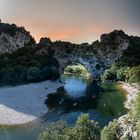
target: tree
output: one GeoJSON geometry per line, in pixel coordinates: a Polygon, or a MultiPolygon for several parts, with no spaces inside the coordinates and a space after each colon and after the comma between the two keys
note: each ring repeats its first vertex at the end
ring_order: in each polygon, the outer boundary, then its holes
{"type": "Polygon", "coordinates": [[[48,68],[44,68],[43,71],[43,76],[45,71],[46,74],[45,74],[48,79],[53,79],[54,80],[58,78],[59,78],[60,74],[59,75],[59,70],[55,67],[46,67],[48,68]]]}
{"type": "Polygon", "coordinates": [[[131,74],[131,76],[129,78],[129,82],[132,83],[140,83],[140,64],[139,66],[131,68],[130,72],[131,74]]]}
{"type": "Polygon", "coordinates": [[[112,63],[114,64],[112,64],[110,69],[106,69],[101,78],[103,80],[116,80],[117,77],[116,74],[118,67],[117,68],[116,64],[112,63]]]}
{"type": "Polygon", "coordinates": [[[70,140],[68,136],[67,135],[68,132],[70,128],[68,127],[66,123],[62,121],[58,121],[58,122],[53,123],[48,127],[44,130],[44,132],[40,134],[38,140],[70,140]]]}
{"type": "Polygon", "coordinates": [[[119,69],[116,71],[117,80],[124,81],[125,81],[125,74],[124,73],[126,69],[127,68],[123,67],[119,69]]]}
{"type": "Polygon", "coordinates": [[[37,67],[30,67],[27,71],[27,76],[26,76],[28,81],[33,82],[40,81],[41,79],[41,72],[39,68],[37,67]]]}
{"type": "Polygon", "coordinates": [[[117,137],[117,122],[115,119],[114,121],[109,123],[107,127],[106,125],[103,129],[101,133],[101,140],[118,140],[117,137]]]}
{"type": "Polygon", "coordinates": [[[1,71],[1,75],[2,79],[1,79],[4,84],[8,84],[12,82],[12,84],[15,79],[15,77],[14,77],[16,74],[14,68],[10,67],[5,67],[7,68],[3,68],[1,71]]]}
{"type": "Polygon", "coordinates": [[[71,139],[74,140],[99,140],[100,138],[100,130],[97,123],[92,120],[89,119],[89,115],[88,114],[84,114],[80,116],[79,116],[76,122],[76,126],[71,130],[71,139]]]}
{"type": "Polygon", "coordinates": [[[69,127],[65,122],[61,121],[55,122],[57,123],[52,123],[50,126],[45,129],[43,133],[40,134],[38,140],[99,140],[100,138],[100,130],[98,126],[94,121],[90,120],[89,121],[89,116],[88,114],[84,114],[80,116],[79,116],[74,127],[69,127]]]}

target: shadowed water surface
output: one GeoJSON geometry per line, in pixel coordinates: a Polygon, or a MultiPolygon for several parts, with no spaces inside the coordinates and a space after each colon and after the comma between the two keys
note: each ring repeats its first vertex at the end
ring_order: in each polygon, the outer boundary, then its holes
{"type": "Polygon", "coordinates": [[[29,124],[16,127],[4,127],[4,126],[0,128],[0,140],[35,140],[41,131],[48,123],[62,119],[66,121],[72,126],[75,122],[77,117],[82,113],[89,113],[91,119],[98,121],[101,126],[107,125],[109,121],[122,115],[126,113],[127,111],[124,107],[124,102],[126,98],[125,96],[126,96],[124,92],[119,88],[117,84],[113,83],[97,83],[80,76],[67,75],[63,75],[61,78],[65,83],[64,87],[59,88],[56,93],[50,93],[44,100],[48,109],[49,109],[48,113],[44,115],[41,119],[45,120],[45,122],[41,124],[41,121],[33,122],[29,124]]]}

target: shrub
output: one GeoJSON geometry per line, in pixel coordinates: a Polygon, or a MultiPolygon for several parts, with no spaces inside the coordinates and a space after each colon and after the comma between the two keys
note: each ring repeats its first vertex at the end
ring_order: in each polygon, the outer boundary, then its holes
{"type": "Polygon", "coordinates": [[[125,73],[124,73],[126,69],[127,68],[123,67],[119,69],[116,71],[116,74],[117,80],[121,81],[125,81],[125,73]]]}
{"type": "Polygon", "coordinates": [[[97,123],[92,120],[89,119],[89,115],[88,114],[84,114],[80,116],[79,116],[76,122],[76,125],[75,126],[71,131],[72,138],[70,139],[77,140],[87,140],[85,139],[90,140],[99,140],[100,138],[100,130],[97,123]]]}
{"type": "Polygon", "coordinates": [[[130,73],[131,73],[129,78],[129,82],[132,83],[140,83],[140,64],[139,66],[131,68],[130,73]]]}
{"type": "Polygon", "coordinates": [[[115,64],[112,64],[111,68],[106,70],[105,71],[102,76],[101,79],[104,80],[116,80],[117,76],[116,77],[116,72],[118,68],[117,67],[115,64]]]}
{"type": "Polygon", "coordinates": [[[140,120],[140,91],[138,94],[137,92],[137,97],[135,102],[134,105],[134,110],[132,112],[136,119],[139,120],[140,120]]]}
{"type": "Polygon", "coordinates": [[[42,72],[45,72],[48,79],[50,79],[54,80],[59,78],[60,74],[59,75],[59,70],[55,67],[48,67],[43,69],[45,70],[42,72]]]}
{"type": "Polygon", "coordinates": [[[109,123],[108,126],[105,126],[102,131],[101,134],[101,140],[117,140],[117,122],[115,119],[114,121],[109,123]]]}
{"type": "Polygon", "coordinates": [[[88,72],[86,68],[82,65],[78,64],[79,65],[72,65],[68,66],[65,68],[65,72],[71,73],[74,74],[79,74],[86,75],[88,72]]]}
{"type": "Polygon", "coordinates": [[[41,80],[41,72],[39,68],[37,67],[30,67],[27,71],[27,75],[26,76],[28,81],[32,82],[36,82],[41,80]]]}
{"type": "Polygon", "coordinates": [[[3,68],[1,71],[1,75],[2,79],[1,79],[3,83],[7,84],[12,83],[15,79],[16,74],[15,69],[11,67],[6,67],[8,68],[3,68]]]}
{"type": "Polygon", "coordinates": [[[45,129],[43,133],[40,134],[38,140],[68,140],[69,139],[70,140],[68,135],[67,134],[69,130],[69,128],[66,123],[62,121],[57,121],[59,122],[52,123],[49,127],[45,129]]]}
{"type": "Polygon", "coordinates": [[[44,132],[40,134],[38,140],[99,140],[100,138],[100,130],[97,124],[93,121],[89,120],[89,115],[86,114],[82,114],[84,115],[79,116],[74,127],[70,127],[64,122],[63,121],[59,121],[55,123],[53,123],[48,127],[44,130],[44,132]]]}
{"type": "Polygon", "coordinates": [[[103,80],[119,80],[128,82],[133,83],[140,83],[140,65],[139,65],[135,67],[129,68],[131,67],[118,67],[117,65],[113,64],[110,69],[106,69],[103,74],[101,78],[103,80]]]}

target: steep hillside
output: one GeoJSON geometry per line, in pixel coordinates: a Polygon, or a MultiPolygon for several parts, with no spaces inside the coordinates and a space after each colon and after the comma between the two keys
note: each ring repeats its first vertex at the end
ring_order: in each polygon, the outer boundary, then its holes
{"type": "Polygon", "coordinates": [[[112,32],[111,33],[102,35],[101,37],[101,41],[96,41],[89,45],[88,43],[76,44],[72,44],[69,42],[61,42],[63,41],[50,42],[52,41],[48,38],[43,38],[41,39],[39,44],[37,45],[41,48],[38,52],[38,54],[48,54],[51,52],[53,52],[53,56],[59,61],[60,67],[60,73],[63,73],[64,68],[68,65],[72,63],[79,63],[85,66],[93,78],[98,79],[99,79],[104,70],[109,67],[112,63],[119,59],[123,54],[124,51],[127,50],[127,49],[129,45],[129,36],[124,33],[123,31],[118,31],[116,30],[112,32]]]}
{"type": "Polygon", "coordinates": [[[139,77],[140,72],[139,68],[140,62],[140,38],[126,35],[123,31],[119,30],[115,30],[110,33],[101,35],[101,41],[96,41],[91,44],[86,43],[78,44],[73,44],[69,42],[58,41],[52,42],[50,38],[41,38],[39,43],[36,44],[32,36],[22,27],[18,27],[14,24],[10,25],[11,24],[0,23],[0,53],[1,51],[0,59],[0,77],[1,75],[0,83],[11,83],[13,81],[17,83],[21,83],[35,81],[39,81],[56,77],[58,77],[58,75],[63,73],[66,66],[72,64],[76,64],[78,63],[86,67],[91,76],[92,77],[97,80],[120,80],[125,81],[123,80],[134,82],[140,82],[139,78],[136,79],[135,77],[139,77]],[[56,75],[53,73],[57,73],[56,75]],[[123,74],[126,73],[126,75],[123,74]]]}
{"type": "Polygon", "coordinates": [[[113,63],[110,65],[112,66],[107,69],[106,69],[102,76],[103,81],[104,80],[107,80],[124,81],[132,83],[140,83],[140,37],[130,36],[129,39],[129,43],[128,48],[124,51],[122,56],[113,63]]]}
{"type": "Polygon", "coordinates": [[[31,46],[35,44],[35,42],[33,38],[28,31],[25,30],[24,27],[18,27],[14,24],[12,24],[0,23],[0,53],[11,52],[18,49],[23,47],[27,45],[30,45],[31,46]]]}

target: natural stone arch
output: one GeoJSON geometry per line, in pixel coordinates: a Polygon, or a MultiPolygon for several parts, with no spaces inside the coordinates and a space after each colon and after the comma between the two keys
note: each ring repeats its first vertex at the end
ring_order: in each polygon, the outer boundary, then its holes
{"type": "Polygon", "coordinates": [[[58,60],[59,64],[59,68],[60,74],[63,74],[65,69],[68,65],[75,64],[80,64],[86,68],[91,78],[95,79],[96,77],[96,79],[100,77],[98,76],[100,76],[102,71],[100,70],[102,69],[97,69],[97,67],[96,67],[98,63],[97,60],[92,59],[92,61],[89,61],[89,59],[85,59],[79,56],[77,56],[77,58],[76,56],[74,60],[74,57],[70,57],[66,59],[60,58],[62,57],[56,58],[58,60]]]}
{"type": "Polygon", "coordinates": [[[97,80],[101,78],[101,74],[105,71],[104,70],[110,67],[112,63],[113,63],[117,60],[122,56],[124,51],[128,48],[129,44],[129,40],[128,36],[123,33],[125,32],[119,31],[113,31],[113,32],[101,36],[101,41],[96,41],[91,44],[85,43],[79,44],[75,44],[68,42],[63,42],[61,41],[51,42],[50,38],[42,39],[38,45],[43,47],[42,48],[38,54],[42,52],[50,56],[55,57],[59,64],[59,70],[60,74],[62,74],[64,70],[64,68],[72,62],[77,63],[78,63],[85,66],[89,72],[92,77],[97,80]]]}
{"type": "MultiPolygon", "coordinates": [[[[84,75],[87,76],[91,78],[92,78],[91,71],[90,72],[88,68],[85,64],[78,62],[80,61],[76,61],[72,62],[70,61],[63,66],[63,71],[62,69],[61,73],[64,73],[65,70],[68,66],[79,65],[83,66],[86,70],[87,72],[88,73],[84,75]]],[[[61,68],[62,68],[62,67],[61,66],[61,68]]]]}

